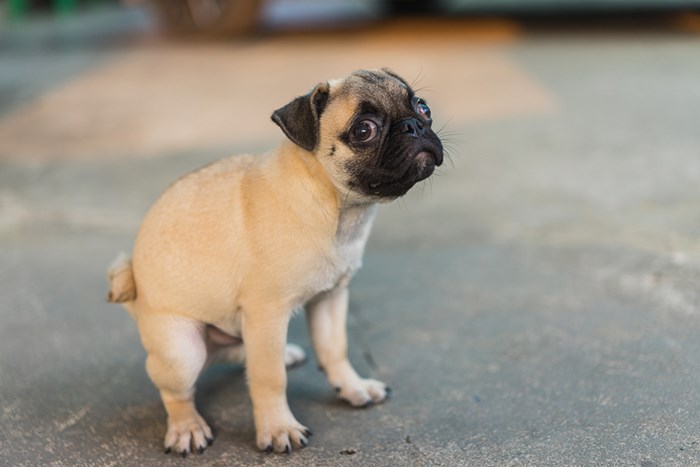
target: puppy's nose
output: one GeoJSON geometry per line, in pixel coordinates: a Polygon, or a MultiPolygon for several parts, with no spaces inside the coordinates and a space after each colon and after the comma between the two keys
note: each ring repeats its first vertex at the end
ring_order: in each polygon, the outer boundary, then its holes
{"type": "Polygon", "coordinates": [[[425,125],[416,118],[408,118],[399,122],[400,126],[400,130],[402,134],[407,134],[413,137],[418,138],[423,136],[425,132],[425,125]]]}

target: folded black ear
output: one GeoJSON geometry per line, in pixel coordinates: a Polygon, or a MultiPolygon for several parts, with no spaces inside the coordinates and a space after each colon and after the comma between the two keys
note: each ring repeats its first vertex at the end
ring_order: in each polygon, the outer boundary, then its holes
{"type": "Polygon", "coordinates": [[[329,84],[326,82],[318,85],[309,93],[303,96],[297,97],[286,105],[273,112],[271,118],[283,131],[290,140],[304,149],[308,151],[313,151],[318,143],[319,131],[319,123],[320,117],[327,103],[330,89],[329,84]]]}

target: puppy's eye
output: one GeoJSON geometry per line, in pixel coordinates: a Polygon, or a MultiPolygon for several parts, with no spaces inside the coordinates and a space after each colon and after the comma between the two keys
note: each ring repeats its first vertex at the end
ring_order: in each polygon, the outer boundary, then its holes
{"type": "Polygon", "coordinates": [[[426,103],[421,99],[418,99],[415,104],[416,112],[420,115],[427,120],[431,120],[431,113],[430,109],[426,103]]]}
{"type": "Polygon", "coordinates": [[[365,142],[369,141],[373,139],[377,136],[378,131],[378,127],[376,123],[371,120],[363,120],[356,124],[352,132],[353,136],[355,140],[361,142],[365,142]]]}

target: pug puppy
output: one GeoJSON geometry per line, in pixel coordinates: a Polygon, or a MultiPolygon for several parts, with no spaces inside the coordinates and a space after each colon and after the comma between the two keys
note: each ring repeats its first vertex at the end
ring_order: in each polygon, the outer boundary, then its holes
{"type": "Polygon", "coordinates": [[[311,431],[294,418],[286,398],[286,367],[302,362],[306,356],[300,347],[286,343],[288,324],[294,310],[305,308],[317,361],[340,398],[359,408],[386,400],[391,391],[383,382],[359,376],[348,359],[346,326],[349,281],[359,267],[378,203],[394,200],[431,174],[443,161],[443,145],[431,126],[431,110],[403,78],[388,70],[357,71],[342,79],[326,81],[272,113],[272,119],[290,140],[265,155],[226,158],[185,176],[170,186],[149,211],[139,231],[131,259],[120,257],[109,270],[110,288],[109,301],[123,304],[135,319],[147,356],[146,371],[160,392],[168,416],[165,449],[185,456],[193,450],[202,452],[214,439],[210,428],[194,406],[196,379],[209,364],[220,362],[245,362],[252,401],[258,449],[268,452],[287,452],[307,445],[311,431]]]}

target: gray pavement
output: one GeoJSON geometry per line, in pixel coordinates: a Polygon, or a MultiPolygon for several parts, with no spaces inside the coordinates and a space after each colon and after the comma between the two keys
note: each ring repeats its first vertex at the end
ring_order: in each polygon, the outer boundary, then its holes
{"type": "MultiPolygon", "coordinates": [[[[293,412],[316,433],[309,447],[286,457],[257,453],[243,368],[223,365],[207,371],[199,384],[198,404],[217,435],[212,449],[184,460],[161,453],[166,414],[143,368],[144,357],[134,323],[123,309],[106,304],[105,268],[118,251],[129,250],[141,217],[158,194],[179,175],[229,153],[263,150],[279,138],[274,127],[256,140],[232,133],[230,141],[134,156],[116,145],[111,156],[52,156],[52,134],[38,125],[35,135],[46,154],[24,159],[12,157],[10,140],[0,151],[0,462],[4,465],[496,465],[700,465],[700,150],[700,38],[691,28],[569,33],[522,29],[512,41],[496,39],[498,54],[545,93],[550,104],[454,118],[450,124],[453,162],[429,183],[414,189],[403,201],[381,208],[362,269],[351,285],[350,356],[361,372],[387,381],[396,393],[389,403],[356,411],[338,402],[313,361],[289,373],[289,397],[293,412]]],[[[6,122],[38,100],[71,76],[27,58],[24,62],[36,86],[25,100],[3,99],[0,113],[6,122]],[[52,85],[53,72],[62,78],[52,85]]],[[[113,59],[88,46],[53,54],[69,54],[82,65],[69,74],[76,77],[113,59]]],[[[483,45],[483,37],[441,36],[448,57],[458,64],[464,50],[483,45]]],[[[293,320],[289,340],[311,349],[302,317],[293,320]]],[[[0,55],[0,71],[17,62],[25,51],[0,55]]],[[[0,72],[7,90],[22,87],[11,72],[0,72]]],[[[386,57],[391,67],[397,48],[384,42],[386,57]]],[[[307,36],[282,38],[308,48],[307,36]]],[[[447,96],[468,108],[472,102],[460,94],[447,96]]],[[[429,24],[429,33],[460,24],[429,24]]],[[[295,89],[281,89],[278,96],[294,95],[295,89]]],[[[378,33],[359,30],[359,38],[378,33]]]]}

